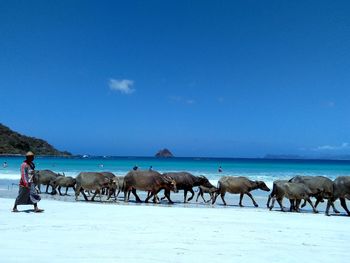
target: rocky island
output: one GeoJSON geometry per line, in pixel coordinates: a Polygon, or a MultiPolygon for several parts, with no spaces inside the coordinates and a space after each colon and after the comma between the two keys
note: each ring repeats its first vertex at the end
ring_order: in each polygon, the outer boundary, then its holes
{"type": "Polygon", "coordinates": [[[174,157],[173,154],[167,149],[165,148],[160,150],[156,153],[155,157],[160,158],[169,158],[174,157]]]}

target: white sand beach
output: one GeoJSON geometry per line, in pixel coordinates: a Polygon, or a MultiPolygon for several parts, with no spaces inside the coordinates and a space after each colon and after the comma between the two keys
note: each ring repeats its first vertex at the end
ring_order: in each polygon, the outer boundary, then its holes
{"type": "MultiPolygon", "coordinates": [[[[342,216],[327,217],[323,214],[301,213],[285,213],[277,211],[269,211],[265,208],[213,207],[209,205],[204,208],[188,207],[126,204],[122,202],[115,204],[84,202],[67,202],[43,199],[39,206],[45,209],[44,213],[36,214],[30,211],[17,213],[10,212],[14,199],[0,198],[0,252],[1,262],[196,262],[330,262],[348,262],[350,236],[348,232],[350,222],[348,217],[342,216]]],[[[20,210],[32,209],[32,206],[20,206],[20,210]]]]}

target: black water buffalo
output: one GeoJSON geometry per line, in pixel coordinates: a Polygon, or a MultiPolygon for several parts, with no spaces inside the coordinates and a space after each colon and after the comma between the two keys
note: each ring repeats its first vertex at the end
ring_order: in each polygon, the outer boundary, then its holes
{"type": "MultiPolygon", "coordinates": [[[[191,200],[194,196],[194,194],[193,187],[198,186],[212,187],[212,185],[206,177],[202,176],[195,176],[190,173],[186,172],[170,172],[168,173],[164,173],[163,176],[167,176],[172,178],[176,183],[176,186],[178,190],[184,190],[184,203],[185,203],[191,200]],[[192,195],[187,200],[187,194],[189,191],[192,195]]],[[[167,198],[170,204],[174,202],[170,199],[170,191],[166,190],[164,192],[164,197],[161,199],[167,198]]]]}
{"type": "Polygon", "coordinates": [[[245,177],[224,176],[219,180],[218,185],[218,190],[212,202],[212,204],[214,204],[216,200],[218,195],[221,195],[221,198],[225,206],[226,204],[226,200],[225,202],[224,197],[226,193],[227,192],[235,194],[240,194],[240,199],[239,204],[242,208],[242,201],[244,194],[248,195],[251,199],[255,207],[259,207],[258,206],[250,192],[250,191],[258,189],[260,189],[264,191],[271,191],[263,181],[252,181],[245,177]]]}
{"type": "Polygon", "coordinates": [[[334,206],[334,201],[338,199],[339,198],[341,205],[344,209],[346,212],[348,216],[350,216],[350,212],[347,207],[346,203],[346,199],[350,200],[350,176],[340,176],[335,179],[333,183],[333,194],[332,198],[328,199],[327,205],[325,213],[327,215],[329,215],[329,210],[330,206],[334,206]]]}
{"type": "Polygon", "coordinates": [[[136,198],[136,202],[141,202],[141,200],[137,194],[136,190],[146,191],[150,193],[144,202],[148,202],[150,198],[157,195],[161,189],[165,189],[165,190],[177,192],[177,188],[176,183],[171,177],[163,175],[155,171],[145,171],[135,170],[129,172],[124,178],[124,202],[128,202],[129,198],[128,191],[132,191],[136,198]]]}

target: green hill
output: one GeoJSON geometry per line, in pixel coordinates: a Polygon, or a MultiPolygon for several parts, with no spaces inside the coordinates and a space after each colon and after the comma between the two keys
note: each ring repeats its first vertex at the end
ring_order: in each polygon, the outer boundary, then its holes
{"type": "Polygon", "coordinates": [[[72,154],[63,150],[63,152],[56,149],[51,145],[44,140],[26,136],[18,133],[5,126],[0,123],[0,154],[8,154],[10,155],[15,154],[24,155],[27,151],[31,151],[38,155],[64,156],[69,156],[72,154]]]}

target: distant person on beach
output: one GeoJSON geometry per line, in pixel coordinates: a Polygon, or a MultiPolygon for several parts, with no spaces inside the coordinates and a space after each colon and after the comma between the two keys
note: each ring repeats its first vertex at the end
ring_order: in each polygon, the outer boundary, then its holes
{"type": "Polygon", "coordinates": [[[34,172],[35,166],[33,162],[34,158],[34,153],[29,151],[26,155],[26,160],[24,160],[20,167],[21,173],[21,177],[19,185],[19,190],[12,212],[19,212],[17,208],[18,205],[34,205],[34,212],[40,212],[45,211],[38,208],[37,204],[41,199],[39,195],[37,194],[34,183],[34,172]]]}
{"type": "Polygon", "coordinates": [[[153,166],[150,166],[149,169],[149,171],[153,171],[153,166]]]}
{"type": "Polygon", "coordinates": [[[134,171],[138,170],[138,166],[136,164],[133,168],[134,171]]]}
{"type": "Polygon", "coordinates": [[[3,168],[7,168],[8,166],[7,162],[5,161],[3,164],[3,168]]]}
{"type": "Polygon", "coordinates": [[[220,173],[224,172],[223,171],[222,166],[219,166],[218,171],[220,173]]]}

